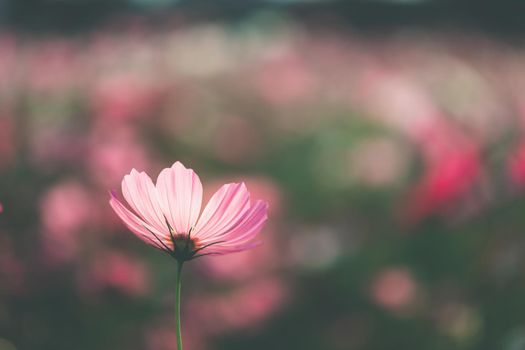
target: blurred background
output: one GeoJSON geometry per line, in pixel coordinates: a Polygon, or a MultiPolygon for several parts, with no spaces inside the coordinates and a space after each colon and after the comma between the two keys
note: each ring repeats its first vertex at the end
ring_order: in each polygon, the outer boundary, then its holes
{"type": "Polygon", "coordinates": [[[187,350],[253,349],[352,350],[416,349],[421,350],[525,350],[525,88],[524,3],[517,1],[353,1],[41,0],[0,0],[0,200],[3,210],[0,216],[0,350],[176,350],[173,310],[175,264],[167,256],[143,244],[127,231],[108,205],[108,190],[120,189],[120,179],[134,167],[155,176],[178,159],[199,173],[208,198],[222,183],[245,180],[253,196],[270,202],[270,219],[262,234],[264,245],[252,251],[221,257],[206,257],[187,264],[184,274],[183,323],[187,350]]]}

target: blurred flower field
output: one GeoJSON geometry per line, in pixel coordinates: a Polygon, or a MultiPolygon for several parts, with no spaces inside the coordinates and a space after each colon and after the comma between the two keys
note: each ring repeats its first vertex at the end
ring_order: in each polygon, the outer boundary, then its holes
{"type": "Polygon", "coordinates": [[[194,350],[279,349],[325,350],[378,349],[525,349],[525,48],[471,34],[402,31],[381,35],[314,30],[277,13],[260,13],[234,25],[220,22],[185,24],[154,30],[141,22],[82,35],[28,37],[11,31],[0,34],[0,225],[0,350],[48,350],[82,349],[176,350],[173,314],[175,266],[171,260],[144,245],[128,232],[109,207],[109,190],[120,189],[121,178],[133,168],[155,174],[178,159],[198,171],[205,186],[205,201],[225,182],[245,181],[253,196],[270,202],[269,221],[261,235],[265,245],[251,251],[220,257],[203,257],[186,268],[183,311],[186,348],[194,350]]]}

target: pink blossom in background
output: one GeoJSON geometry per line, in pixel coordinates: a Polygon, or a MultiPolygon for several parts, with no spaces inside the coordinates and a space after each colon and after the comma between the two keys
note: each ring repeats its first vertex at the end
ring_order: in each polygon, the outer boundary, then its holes
{"type": "Polygon", "coordinates": [[[371,290],[371,297],[374,302],[388,309],[397,310],[406,306],[415,301],[417,290],[417,285],[413,278],[412,274],[405,268],[387,268],[378,274],[372,283],[371,290]]]}
{"type": "MultiPolygon", "coordinates": [[[[124,175],[128,172],[130,167],[146,169],[157,169],[153,162],[154,157],[148,151],[137,134],[137,130],[128,125],[121,125],[117,127],[108,129],[106,123],[101,121],[94,126],[88,141],[88,153],[84,160],[87,168],[87,173],[91,181],[101,189],[112,188],[116,188],[121,182],[124,175]]],[[[100,217],[103,233],[114,233],[122,225],[120,220],[112,211],[100,210],[100,217]]],[[[100,191],[101,197],[97,197],[97,205],[99,204],[98,199],[106,203],[105,191],[100,191]]]]}
{"type": "Polygon", "coordinates": [[[479,180],[482,174],[482,161],[479,148],[475,140],[470,138],[456,127],[443,118],[437,118],[413,132],[413,141],[417,143],[418,148],[422,155],[424,168],[422,177],[412,188],[409,194],[409,202],[406,215],[410,222],[417,221],[428,215],[442,213],[446,211],[469,192],[479,180]]]}
{"type": "Polygon", "coordinates": [[[95,132],[90,141],[89,152],[87,162],[87,166],[92,179],[103,188],[114,188],[120,183],[123,176],[128,172],[130,167],[146,169],[151,167],[151,158],[143,145],[133,131],[123,128],[119,128],[117,132],[112,132],[111,135],[99,135],[95,132]]]}
{"type": "Polygon", "coordinates": [[[361,47],[357,42],[350,48],[343,39],[324,35],[322,39],[306,44],[305,42],[300,49],[303,55],[307,51],[307,56],[311,66],[310,70],[315,73],[319,87],[314,91],[315,95],[327,100],[345,105],[354,106],[353,100],[357,90],[356,86],[359,75],[366,67],[371,65],[375,57],[361,47]]]}
{"type": "Polygon", "coordinates": [[[481,161],[478,154],[475,150],[458,150],[442,160],[434,164],[426,170],[421,180],[414,186],[410,195],[409,216],[412,220],[417,220],[427,215],[435,213],[440,213],[447,209],[453,204],[467,193],[475,184],[481,174],[481,161]]]}
{"type": "Polygon", "coordinates": [[[209,295],[211,296],[199,295],[190,297],[187,314],[192,316],[186,321],[191,325],[193,321],[203,331],[205,331],[212,335],[232,331],[236,331],[255,327],[261,324],[279,311],[282,306],[286,301],[288,293],[287,289],[283,282],[279,278],[273,277],[267,277],[256,280],[239,287],[235,288],[229,292],[222,295],[209,295]]]}
{"type": "Polygon", "coordinates": [[[80,270],[77,275],[77,284],[80,292],[84,294],[93,294],[102,292],[109,289],[116,291],[129,296],[136,297],[142,296],[147,293],[149,284],[147,270],[143,262],[131,256],[121,252],[115,251],[109,251],[107,252],[97,253],[85,270],[80,270]]]}
{"type": "Polygon", "coordinates": [[[516,108],[517,120],[521,129],[521,130],[525,130],[525,97],[521,95],[523,94],[523,89],[521,86],[518,90],[520,95],[516,98],[517,100],[515,108],[516,108]]]}
{"type": "Polygon", "coordinates": [[[342,160],[344,165],[343,174],[351,181],[366,185],[372,187],[381,187],[394,185],[400,181],[408,168],[408,155],[406,150],[393,140],[386,138],[368,138],[363,141],[357,143],[350,148],[346,153],[346,157],[342,160]]]}
{"type": "Polygon", "coordinates": [[[117,214],[131,231],[146,243],[167,253],[179,261],[189,260],[198,256],[214,254],[219,255],[236,252],[252,248],[260,243],[253,240],[262,228],[267,218],[268,203],[260,200],[251,202],[249,193],[244,183],[226,184],[216,191],[200,215],[203,189],[199,178],[193,170],[185,168],[180,162],[176,162],[172,167],[161,170],[155,186],[146,172],[139,173],[134,168],[130,174],[125,176],[122,182],[122,193],[133,211],[128,210],[112,193],[110,204],[117,214]]]}
{"type": "Polygon", "coordinates": [[[75,181],[65,181],[54,186],[43,196],[40,206],[43,227],[50,232],[69,232],[77,230],[81,228],[87,223],[92,223],[95,211],[91,204],[91,197],[87,188],[75,181]]]}
{"type": "Polygon", "coordinates": [[[150,118],[152,109],[159,100],[160,96],[160,89],[151,82],[128,73],[103,75],[96,81],[91,94],[91,101],[96,117],[108,121],[128,121],[139,117],[150,118]]]}
{"type": "Polygon", "coordinates": [[[442,114],[427,91],[414,79],[401,72],[373,66],[367,69],[362,76],[357,88],[357,102],[361,104],[366,112],[367,109],[372,115],[383,123],[404,134],[411,138],[417,138],[421,129],[425,128],[442,114]]]}
{"type": "Polygon", "coordinates": [[[525,143],[522,142],[514,151],[509,157],[507,161],[507,169],[511,180],[517,185],[521,187],[525,185],[525,143]]]}
{"type": "Polygon", "coordinates": [[[427,165],[431,166],[447,159],[450,154],[466,151],[470,151],[474,152],[478,147],[476,140],[468,135],[456,125],[449,121],[447,117],[440,115],[428,120],[427,123],[420,125],[419,128],[414,128],[411,135],[412,141],[416,143],[418,149],[421,153],[424,161],[427,165]]]}
{"type": "Polygon", "coordinates": [[[102,31],[94,33],[89,43],[88,51],[92,53],[93,57],[97,57],[96,63],[101,66],[112,66],[121,59],[123,45],[118,45],[119,37],[115,36],[108,35],[102,31]]]}
{"type": "Polygon", "coordinates": [[[303,101],[313,94],[318,84],[315,77],[305,61],[300,55],[289,52],[275,52],[266,59],[255,74],[255,85],[262,97],[270,103],[277,105],[281,105],[303,101]]]}
{"type": "MultiPolygon", "coordinates": [[[[319,226],[313,225],[303,225],[303,226],[291,228],[290,230],[292,234],[288,245],[288,250],[285,254],[287,260],[295,266],[308,269],[325,269],[331,266],[343,252],[344,246],[342,237],[348,234],[347,228],[342,232],[329,225],[323,225],[319,226]]],[[[346,249],[352,250],[356,247],[346,247],[346,249]]]]}
{"type": "Polygon", "coordinates": [[[26,78],[30,88],[36,90],[37,92],[47,94],[72,88],[79,82],[79,72],[83,71],[79,64],[78,55],[78,49],[72,41],[62,40],[57,39],[41,43],[39,46],[33,47],[28,51],[26,64],[27,64],[26,78]]]}
{"type": "Polygon", "coordinates": [[[90,192],[81,184],[73,180],[68,180],[52,187],[43,196],[40,202],[40,212],[42,223],[44,246],[48,257],[55,261],[64,261],[72,259],[77,252],[81,241],[80,231],[85,228],[96,223],[98,216],[98,212],[90,192]]]}
{"type": "Polygon", "coordinates": [[[58,163],[71,163],[78,164],[79,160],[83,159],[86,151],[86,139],[84,134],[77,130],[70,130],[52,125],[46,125],[42,127],[35,122],[33,126],[30,141],[30,148],[32,159],[41,169],[51,169],[58,163]]]}
{"type": "MultiPolygon", "coordinates": [[[[521,139],[510,153],[506,160],[506,167],[507,173],[510,179],[513,183],[519,187],[523,187],[525,184],[525,140],[521,139]]],[[[518,105],[517,110],[518,108],[517,119],[518,117],[519,126],[522,131],[525,130],[525,103],[522,97],[520,96],[518,105]]]]}

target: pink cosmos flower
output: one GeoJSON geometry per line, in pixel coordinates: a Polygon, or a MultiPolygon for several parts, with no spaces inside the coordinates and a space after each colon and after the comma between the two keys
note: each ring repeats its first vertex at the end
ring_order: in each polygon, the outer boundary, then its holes
{"type": "Polygon", "coordinates": [[[73,260],[82,246],[81,242],[86,237],[80,233],[90,224],[92,224],[98,220],[98,214],[92,193],[82,184],[74,180],[67,180],[51,187],[42,197],[40,203],[40,211],[42,222],[42,234],[44,249],[48,262],[55,263],[62,263],[73,260]]]}
{"type": "Polygon", "coordinates": [[[445,214],[472,191],[479,182],[483,175],[481,147],[478,140],[465,133],[458,127],[447,121],[445,116],[434,120],[414,132],[413,139],[417,142],[425,164],[424,174],[421,179],[411,190],[405,215],[409,222],[415,223],[430,215],[436,215],[445,214]]]}
{"type": "Polygon", "coordinates": [[[95,85],[91,94],[92,103],[96,116],[106,121],[128,121],[148,114],[147,112],[153,108],[159,100],[162,95],[161,89],[150,82],[140,77],[129,74],[115,74],[111,75],[106,75],[95,82],[95,85]]]}
{"type": "Polygon", "coordinates": [[[412,189],[411,198],[411,202],[409,206],[409,217],[412,221],[416,221],[428,215],[442,212],[451,206],[454,202],[459,200],[473,188],[482,172],[480,157],[476,150],[471,150],[467,149],[449,153],[449,158],[437,162],[429,167],[420,182],[412,189]]]}
{"type": "Polygon", "coordinates": [[[95,294],[103,291],[109,289],[134,297],[142,296],[148,289],[148,276],[147,271],[142,261],[121,252],[112,250],[99,253],[87,267],[79,272],[77,283],[79,290],[89,296],[89,294],[95,294]]]}
{"type": "Polygon", "coordinates": [[[521,187],[525,186],[525,144],[523,141],[517,148],[509,157],[507,161],[507,167],[509,175],[512,181],[517,185],[521,187]]]}
{"type": "Polygon", "coordinates": [[[376,303],[388,309],[397,310],[402,308],[413,302],[417,295],[417,284],[412,275],[407,269],[400,267],[392,267],[384,270],[375,278],[371,290],[371,296],[376,303]]]}
{"type": "Polygon", "coordinates": [[[285,304],[289,295],[289,291],[283,280],[277,277],[263,277],[224,293],[216,295],[200,294],[189,298],[188,311],[192,318],[187,320],[194,326],[188,328],[198,328],[201,333],[211,336],[238,330],[260,326],[278,312],[279,308],[285,304]]]}
{"type": "Polygon", "coordinates": [[[113,187],[121,181],[123,175],[129,171],[130,166],[139,167],[150,167],[152,162],[145,147],[140,141],[133,129],[122,127],[118,127],[118,131],[112,131],[111,135],[107,135],[99,130],[95,130],[89,141],[88,169],[92,178],[100,185],[106,187],[113,187]]]}
{"type": "Polygon", "coordinates": [[[193,170],[185,168],[182,163],[176,162],[172,167],[161,170],[155,186],[147,174],[133,169],[130,174],[125,176],[122,182],[122,193],[132,210],[127,209],[112,192],[110,205],[130,230],[146,243],[166,252],[180,263],[204,255],[219,255],[241,251],[254,247],[260,243],[253,241],[267,219],[268,204],[260,199],[251,204],[249,193],[244,183],[225,184],[213,195],[201,214],[201,208],[203,188],[199,178],[193,170]]]}

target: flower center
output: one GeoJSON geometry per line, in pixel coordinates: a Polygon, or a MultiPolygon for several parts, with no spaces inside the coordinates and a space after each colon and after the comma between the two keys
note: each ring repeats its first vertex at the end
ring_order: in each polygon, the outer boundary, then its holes
{"type": "Polygon", "coordinates": [[[195,254],[198,248],[199,244],[196,238],[191,238],[186,234],[175,234],[172,238],[174,248],[172,254],[175,259],[182,262],[191,259],[195,254]]]}

